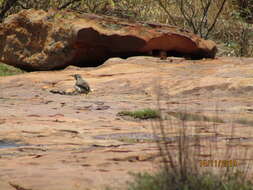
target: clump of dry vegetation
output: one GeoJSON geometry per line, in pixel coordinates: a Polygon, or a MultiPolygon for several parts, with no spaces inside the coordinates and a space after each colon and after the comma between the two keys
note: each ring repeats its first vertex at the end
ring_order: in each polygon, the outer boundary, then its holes
{"type": "MultiPolygon", "coordinates": [[[[239,144],[236,145],[229,141],[222,147],[222,151],[220,151],[221,147],[218,141],[211,141],[207,139],[203,139],[198,132],[189,130],[190,127],[188,123],[189,119],[196,121],[196,126],[201,124],[206,121],[208,125],[213,127],[214,138],[217,138],[216,123],[218,121],[200,118],[195,115],[183,115],[180,113],[179,122],[175,122],[161,118],[153,122],[153,126],[154,134],[161,136],[163,140],[158,140],[157,144],[160,154],[161,169],[154,173],[144,173],[132,174],[134,180],[128,183],[127,189],[130,190],[176,190],[180,189],[195,190],[200,190],[204,189],[213,190],[235,190],[239,189],[244,190],[252,190],[253,184],[249,174],[249,162],[244,162],[241,160],[247,160],[250,154],[248,149],[242,146],[238,149],[239,144]],[[177,130],[179,134],[178,139],[173,143],[167,141],[168,134],[176,130],[177,130]],[[189,136],[195,135],[196,139],[190,139],[189,136]]],[[[233,131],[231,131],[231,137],[233,137],[233,131]]],[[[160,113],[162,114],[161,108],[160,113]]]]}

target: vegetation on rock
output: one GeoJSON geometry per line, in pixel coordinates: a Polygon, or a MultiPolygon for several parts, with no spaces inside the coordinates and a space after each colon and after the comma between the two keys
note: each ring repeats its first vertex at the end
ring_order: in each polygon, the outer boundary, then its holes
{"type": "MultiPolygon", "coordinates": [[[[134,174],[135,179],[133,182],[129,183],[128,190],[162,190],[166,189],[171,190],[185,189],[190,190],[204,190],[202,189],[211,190],[252,190],[252,185],[253,185],[250,181],[246,181],[242,179],[243,175],[239,172],[232,175],[224,176],[215,175],[211,173],[201,174],[189,173],[185,179],[181,179],[180,174],[176,174],[171,170],[169,173],[162,171],[155,174],[150,174],[146,173],[140,174],[134,174]]],[[[190,169],[190,165],[189,167],[186,169],[190,169]]]]}
{"type": "Polygon", "coordinates": [[[157,110],[149,109],[151,108],[147,108],[145,109],[133,111],[122,111],[117,114],[120,116],[128,116],[138,119],[146,119],[159,118],[160,116],[159,112],[157,110]]]}
{"type": "Polygon", "coordinates": [[[8,65],[1,63],[0,64],[0,76],[6,76],[18,74],[24,73],[24,71],[22,71],[22,70],[8,65]]]}

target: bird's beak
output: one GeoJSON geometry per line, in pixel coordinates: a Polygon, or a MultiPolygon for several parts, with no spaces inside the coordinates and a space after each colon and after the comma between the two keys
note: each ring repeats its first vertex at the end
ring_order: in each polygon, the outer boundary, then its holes
{"type": "Polygon", "coordinates": [[[68,76],[74,77],[76,75],[70,75],[68,76]]]}

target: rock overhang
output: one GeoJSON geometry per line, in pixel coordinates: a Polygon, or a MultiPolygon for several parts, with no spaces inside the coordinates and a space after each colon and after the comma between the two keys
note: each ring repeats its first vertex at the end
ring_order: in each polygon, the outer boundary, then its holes
{"type": "Polygon", "coordinates": [[[90,14],[80,14],[69,11],[62,11],[52,10],[46,11],[30,9],[22,11],[7,18],[0,26],[1,30],[0,37],[1,42],[0,47],[0,61],[27,70],[49,70],[63,68],[69,65],[76,65],[84,67],[101,65],[107,59],[111,57],[120,57],[125,58],[130,56],[143,55],[151,55],[155,56],[156,52],[163,51],[169,55],[174,55],[193,58],[214,58],[217,51],[216,44],[212,41],[203,39],[194,34],[176,27],[168,25],[139,22],[135,22],[117,18],[90,14]]]}

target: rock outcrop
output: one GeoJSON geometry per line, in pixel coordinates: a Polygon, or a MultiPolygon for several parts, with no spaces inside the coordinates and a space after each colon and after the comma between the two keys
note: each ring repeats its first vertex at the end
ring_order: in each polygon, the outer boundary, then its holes
{"type": "MultiPolygon", "coordinates": [[[[112,58],[102,65],[96,68],[82,68],[71,66],[59,71],[32,72],[14,76],[0,77],[0,190],[13,190],[13,185],[18,185],[24,189],[43,190],[76,190],[86,189],[99,190],[109,186],[118,187],[115,189],[122,189],[124,182],[132,179],[128,172],[134,173],[155,171],[161,164],[158,154],[157,139],[153,133],[152,129],[159,130],[160,124],[150,120],[140,120],[124,117],[119,113],[123,111],[133,111],[148,108],[158,109],[159,105],[165,118],[164,125],[166,130],[168,146],[177,155],[178,146],[175,142],[184,127],[187,131],[187,135],[192,147],[196,147],[197,160],[205,160],[211,158],[219,160],[224,160],[228,158],[228,147],[232,154],[231,160],[236,159],[241,166],[245,168],[244,161],[248,160],[252,164],[253,154],[253,67],[253,58],[219,58],[211,60],[186,60],[182,58],[171,58],[167,60],[162,60],[152,57],[140,56],[126,59],[112,58]],[[94,91],[86,96],[80,95],[71,96],[49,93],[51,89],[64,90],[73,88],[75,83],[73,73],[79,74],[85,78],[94,91]],[[198,135],[202,143],[198,147],[196,135],[198,135]],[[158,92],[160,104],[156,104],[158,92]],[[179,119],[185,117],[183,122],[179,119]],[[243,153],[246,148],[247,154],[243,153]]],[[[249,168],[248,173],[253,175],[253,168],[249,168]]],[[[218,172],[223,168],[216,167],[218,172]]]]}
{"type": "Polygon", "coordinates": [[[69,65],[88,66],[96,66],[102,63],[107,59],[111,57],[121,57],[123,58],[135,55],[146,55],[150,54],[154,56],[162,51],[170,55],[176,55],[197,58],[214,58],[217,51],[216,45],[213,41],[205,40],[187,31],[172,26],[147,23],[139,23],[111,17],[101,16],[90,14],[80,14],[75,12],[50,10],[46,12],[42,10],[24,10],[16,14],[7,17],[0,26],[0,61],[13,66],[28,70],[49,70],[63,68],[69,65]]]}

